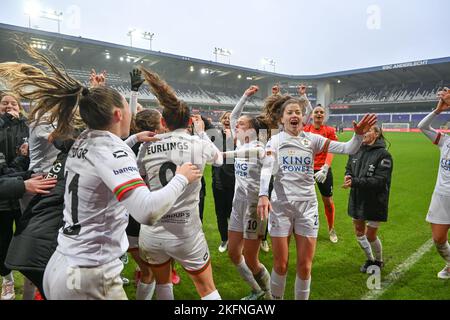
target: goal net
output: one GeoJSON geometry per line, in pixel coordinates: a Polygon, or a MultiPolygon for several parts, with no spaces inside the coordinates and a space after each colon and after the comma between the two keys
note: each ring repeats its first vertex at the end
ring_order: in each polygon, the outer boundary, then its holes
{"type": "Polygon", "coordinates": [[[409,132],[410,130],[410,124],[408,123],[383,123],[382,126],[382,130],[388,132],[409,132]]]}

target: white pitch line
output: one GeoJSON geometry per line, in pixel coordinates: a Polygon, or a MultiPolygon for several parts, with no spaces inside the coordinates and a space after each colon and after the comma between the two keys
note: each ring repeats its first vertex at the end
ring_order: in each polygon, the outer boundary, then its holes
{"type": "Polygon", "coordinates": [[[434,245],[433,239],[429,239],[413,254],[409,257],[402,263],[395,268],[385,279],[381,285],[382,289],[378,290],[375,289],[368,292],[360,299],[365,300],[376,300],[397,281],[416,263],[421,259],[423,255],[429,251],[434,245]]]}

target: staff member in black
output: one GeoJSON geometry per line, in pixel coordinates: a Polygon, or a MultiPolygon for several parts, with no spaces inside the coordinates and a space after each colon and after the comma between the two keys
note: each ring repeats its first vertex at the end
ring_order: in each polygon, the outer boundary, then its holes
{"type": "MultiPolygon", "coordinates": [[[[17,168],[15,161],[19,147],[25,142],[29,135],[29,131],[26,119],[22,113],[23,109],[20,103],[18,96],[11,92],[3,92],[0,98],[0,152],[5,167],[12,168],[17,171],[26,171],[28,168],[28,162],[25,167],[17,168]]],[[[4,199],[0,200],[0,277],[2,277],[2,288],[0,298],[2,300],[11,300],[15,299],[14,280],[11,270],[5,267],[4,262],[11,238],[13,234],[13,229],[14,223],[18,224],[21,214],[18,198],[14,199],[4,199]]],[[[0,176],[6,173],[0,172],[0,176]]]]}
{"type": "Polygon", "coordinates": [[[348,205],[348,214],[352,217],[358,242],[365,253],[367,257],[367,261],[359,270],[365,274],[370,266],[375,265],[381,268],[384,266],[382,252],[382,244],[377,234],[380,222],[387,222],[389,196],[393,166],[393,160],[391,154],[387,151],[385,139],[382,131],[378,126],[374,126],[364,135],[363,144],[357,153],[349,157],[346,167],[345,180],[343,187],[346,189],[351,188],[348,205]]]}
{"type": "MultiPolygon", "coordinates": [[[[223,253],[227,250],[228,242],[228,221],[231,213],[234,194],[235,183],[234,162],[230,159],[225,159],[224,164],[218,167],[213,166],[212,171],[212,186],[218,227],[222,242],[219,247],[219,252],[223,253]]],[[[218,141],[213,141],[220,150],[225,151],[230,151],[234,149],[234,140],[231,134],[230,125],[230,112],[225,112],[220,119],[223,128],[221,133],[222,137],[222,145],[218,145],[218,141]]]]}

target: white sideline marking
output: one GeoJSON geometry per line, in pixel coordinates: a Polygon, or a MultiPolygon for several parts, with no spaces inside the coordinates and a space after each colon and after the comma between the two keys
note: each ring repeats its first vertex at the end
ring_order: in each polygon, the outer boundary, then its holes
{"type": "Polygon", "coordinates": [[[398,280],[416,263],[421,259],[423,255],[429,251],[434,245],[433,239],[430,239],[422,245],[416,252],[409,257],[402,263],[395,268],[385,279],[382,283],[382,289],[378,290],[371,290],[364,295],[361,299],[364,300],[376,300],[398,280]]]}

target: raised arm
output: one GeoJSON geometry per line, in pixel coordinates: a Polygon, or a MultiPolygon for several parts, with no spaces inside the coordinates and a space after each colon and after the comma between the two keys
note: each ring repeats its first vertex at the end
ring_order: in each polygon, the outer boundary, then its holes
{"type": "Polygon", "coordinates": [[[235,137],[236,135],[235,133],[237,122],[242,113],[245,104],[251,96],[255,94],[259,89],[257,86],[251,85],[244,93],[244,94],[236,105],[232,111],[230,118],[230,123],[232,136],[235,137]]]}
{"type": "Polygon", "coordinates": [[[131,87],[130,104],[130,109],[133,115],[137,114],[137,109],[138,99],[139,93],[138,92],[140,87],[144,81],[144,80],[141,75],[141,71],[138,69],[133,69],[130,73],[130,83],[131,87]]]}
{"type": "Polygon", "coordinates": [[[308,98],[306,92],[307,88],[304,84],[300,84],[298,88],[298,92],[300,96],[306,99],[307,103],[304,116],[303,117],[303,124],[305,125],[309,123],[313,109],[311,104],[308,98]]]}
{"type": "Polygon", "coordinates": [[[441,98],[438,103],[436,109],[428,115],[418,124],[418,128],[435,144],[441,146],[443,142],[441,139],[441,133],[431,127],[431,125],[436,116],[445,111],[450,110],[450,92],[446,87],[443,91],[439,92],[439,97],[441,98]]]}

